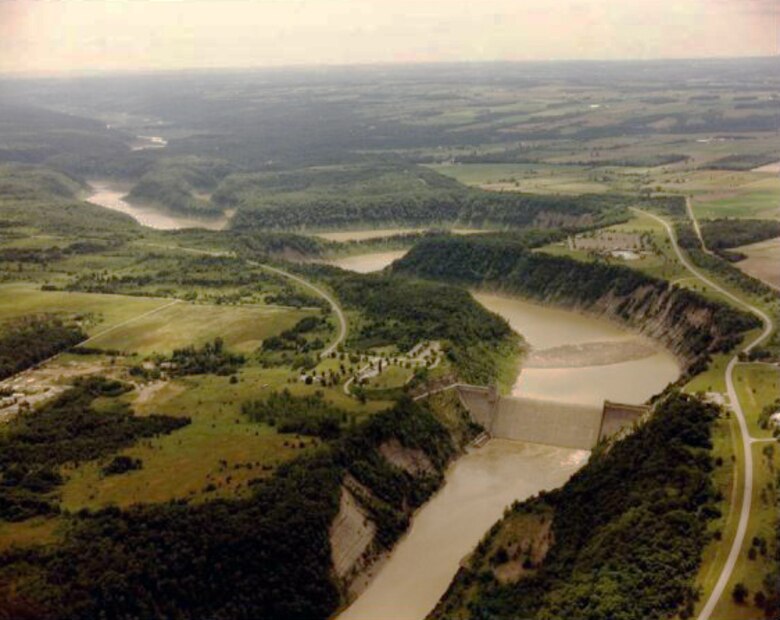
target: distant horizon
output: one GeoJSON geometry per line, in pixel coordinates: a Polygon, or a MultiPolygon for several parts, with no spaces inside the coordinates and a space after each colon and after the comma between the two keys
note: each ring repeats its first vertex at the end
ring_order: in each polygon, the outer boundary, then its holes
{"type": "Polygon", "coordinates": [[[258,65],[192,66],[172,68],[80,69],[55,71],[10,71],[0,70],[0,79],[14,78],[31,79],[81,77],[122,76],[126,75],[145,76],[182,73],[220,73],[261,72],[278,73],[286,71],[375,68],[404,68],[473,65],[531,65],[554,64],[653,64],[694,62],[755,61],[780,61],[780,53],[771,55],[713,56],[662,58],[571,58],[508,60],[503,59],[473,60],[451,60],[414,62],[408,61],[384,61],[343,64],[338,63],[271,65],[258,65]]]}
{"type": "Polygon", "coordinates": [[[545,0],[483,0],[479,3],[415,0],[182,0],[173,3],[156,0],[62,0],[55,2],[24,0],[0,0],[0,74],[33,75],[145,72],[206,69],[246,69],[332,66],[504,62],[601,61],[769,57],[777,55],[777,24],[780,8],[775,0],[562,0],[552,3],[545,0]]]}

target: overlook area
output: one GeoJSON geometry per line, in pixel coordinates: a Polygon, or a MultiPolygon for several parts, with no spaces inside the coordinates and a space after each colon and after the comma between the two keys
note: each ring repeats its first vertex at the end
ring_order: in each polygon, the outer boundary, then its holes
{"type": "Polygon", "coordinates": [[[777,58],[662,61],[483,63],[274,70],[216,70],[46,79],[0,76],[0,619],[160,618],[401,620],[506,618],[763,619],[780,614],[777,420],[780,408],[779,259],[780,201],[777,58]]]}

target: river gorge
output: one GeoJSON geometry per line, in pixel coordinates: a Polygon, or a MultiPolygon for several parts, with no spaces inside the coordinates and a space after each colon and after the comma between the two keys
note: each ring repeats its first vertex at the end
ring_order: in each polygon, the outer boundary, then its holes
{"type": "MultiPolygon", "coordinates": [[[[560,486],[586,462],[590,452],[531,443],[492,439],[480,448],[471,448],[449,468],[443,488],[417,512],[407,533],[396,546],[387,560],[378,564],[376,574],[354,603],[339,616],[339,620],[422,620],[433,608],[448,586],[463,559],[511,503],[560,486]]],[[[612,322],[571,311],[534,304],[518,298],[477,292],[475,298],[490,310],[502,316],[525,338],[530,351],[512,389],[512,394],[579,404],[600,405],[606,399],[635,404],[642,403],[678,377],[681,371],[679,363],[672,354],[655,343],[612,322]]],[[[374,270],[377,266],[376,257],[350,257],[357,270],[374,270]]]]}
{"type": "MultiPolygon", "coordinates": [[[[416,512],[408,531],[386,558],[377,562],[361,579],[365,587],[352,604],[338,616],[340,620],[423,620],[444,593],[463,560],[511,503],[560,486],[587,462],[589,451],[492,438],[480,448],[470,448],[449,466],[444,487],[416,512]]],[[[634,404],[642,403],[680,376],[681,367],[674,355],[656,343],[613,322],[569,310],[545,306],[513,297],[484,292],[474,292],[475,299],[488,309],[503,317],[524,338],[529,349],[511,391],[513,395],[599,406],[605,399],[634,404]]],[[[129,214],[142,224],[162,230],[189,227],[224,228],[228,219],[206,221],[176,216],[132,205],[123,199],[124,191],[110,184],[96,182],[90,202],[129,214]]],[[[378,271],[404,255],[406,251],[388,251],[349,256],[328,261],[334,265],[360,273],[378,271]]]]}

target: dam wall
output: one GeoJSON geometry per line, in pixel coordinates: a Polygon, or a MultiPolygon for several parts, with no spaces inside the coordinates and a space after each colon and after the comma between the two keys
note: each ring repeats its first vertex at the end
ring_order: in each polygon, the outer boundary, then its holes
{"type": "Polygon", "coordinates": [[[460,384],[455,386],[462,404],[469,412],[473,420],[483,426],[488,434],[494,437],[578,449],[591,450],[600,440],[629,428],[639,419],[649,411],[649,407],[642,405],[628,405],[606,401],[603,407],[575,404],[548,399],[502,396],[493,388],[460,384]]]}

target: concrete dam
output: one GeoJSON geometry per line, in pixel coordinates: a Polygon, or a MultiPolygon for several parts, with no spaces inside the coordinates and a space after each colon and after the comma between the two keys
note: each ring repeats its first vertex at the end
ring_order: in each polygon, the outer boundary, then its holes
{"type": "Polygon", "coordinates": [[[474,421],[482,425],[487,433],[492,437],[516,440],[569,448],[590,450],[601,440],[630,427],[649,410],[649,406],[624,404],[605,401],[602,407],[568,403],[553,400],[506,396],[499,395],[495,388],[460,384],[450,386],[457,391],[460,401],[469,412],[474,421]]]}

